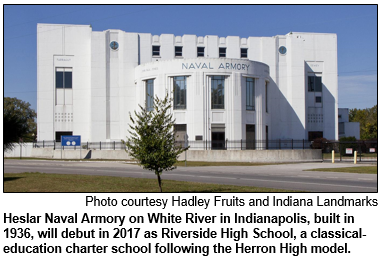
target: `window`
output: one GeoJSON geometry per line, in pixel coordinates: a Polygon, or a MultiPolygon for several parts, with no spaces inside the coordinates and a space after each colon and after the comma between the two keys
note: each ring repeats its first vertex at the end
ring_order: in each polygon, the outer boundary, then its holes
{"type": "Polygon", "coordinates": [[[225,76],[212,76],[211,79],[211,109],[224,109],[224,84],[225,76]]]}
{"type": "Polygon", "coordinates": [[[221,47],[220,49],[219,47],[219,57],[226,57],[226,48],[225,47],[221,47]]]}
{"type": "Polygon", "coordinates": [[[64,88],[64,72],[62,71],[57,71],[56,69],[56,88],[64,88]]]}
{"type": "Polygon", "coordinates": [[[197,57],[204,57],[204,53],[205,47],[197,47],[197,57]]]}
{"type": "Polygon", "coordinates": [[[321,77],[315,76],[308,76],[308,91],[311,92],[322,92],[322,81],[321,77]]]}
{"type": "Polygon", "coordinates": [[[152,79],[148,80],[146,80],[146,110],[149,111],[153,111],[154,97],[154,80],[152,79]]]}
{"type": "Polygon", "coordinates": [[[265,109],[267,113],[268,111],[268,82],[265,82],[265,109]]]}
{"type": "Polygon", "coordinates": [[[241,58],[247,58],[248,56],[248,49],[246,48],[241,48],[241,58]]]}
{"type": "Polygon", "coordinates": [[[317,96],[316,98],[315,96],[316,103],[322,103],[322,97],[321,96],[317,96]]]}
{"type": "Polygon", "coordinates": [[[160,46],[152,46],[152,56],[160,56],[160,46]]]}
{"type": "Polygon", "coordinates": [[[175,49],[175,57],[182,57],[182,46],[176,46],[175,49]]]}
{"type": "Polygon", "coordinates": [[[254,79],[252,78],[246,78],[246,110],[250,110],[254,111],[255,109],[255,90],[254,79]]]}
{"type": "Polygon", "coordinates": [[[187,88],[186,78],[185,76],[181,76],[177,77],[174,77],[173,85],[174,99],[174,110],[185,109],[186,109],[187,88]]]}
{"type": "Polygon", "coordinates": [[[56,88],[64,88],[71,89],[72,87],[72,68],[56,68],[56,88]]]}
{"type": "Polygon", "coordinates": [[[56,68],[55,71],[55,86],[56,90],[55,94],[56,98],[56,105],[73,105],[72,100],[73,102],[72,95],[72,68],[56,68]]]}

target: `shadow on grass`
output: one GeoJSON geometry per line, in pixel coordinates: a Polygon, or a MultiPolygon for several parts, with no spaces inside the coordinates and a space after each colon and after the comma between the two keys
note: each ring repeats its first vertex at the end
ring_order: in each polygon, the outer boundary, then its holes
{"type": "Polygon", "coordinates": [[[8,181],[12,181],[24,178],[22,177],[4,177],[3,180],[4,182],[8,181]]]}

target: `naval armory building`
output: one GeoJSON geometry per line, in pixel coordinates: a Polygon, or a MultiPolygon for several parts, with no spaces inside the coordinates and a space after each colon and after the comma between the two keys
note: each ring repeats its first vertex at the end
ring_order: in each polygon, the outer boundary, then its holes
{"type": "Polygon", "coordinates": [[[171,34],[153,35],[146,33],[132,33],[112,29],[100,32],[93,31],[90,25],[37,24],[37,83],[38,140],[53,140],[60,141],[61,135],[82,135],[82,142],[109,141],[119,141],[128,137],[129,112],[139,109],[138,104],[152,110],[154,95],[162,98],[168,93],[173,99],[173,113],[176,120],[175,130],[181,140],[198,141],[239,140],[274,140],[279,139],[312,140],[316,138],[338,139],[338,88],[337,65],[337,34],[295,32],[271,37],[254,37],[242,38],[237,36],[219,37],[214,35],[202,36],[190,35],[176,36],[171,34]]]}

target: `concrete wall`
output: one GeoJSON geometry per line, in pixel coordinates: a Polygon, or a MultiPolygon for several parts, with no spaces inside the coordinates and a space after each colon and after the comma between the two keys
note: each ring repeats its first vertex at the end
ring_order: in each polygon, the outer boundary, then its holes
{"type": "Polygon", "coordinates": [[[125,150],[87,150],[83,149],[79,150],[63,150],[59,149],[55,150],[52,148],[33,148],[29,157],[39,158],[56,159],[102,159],[123,160],[127,160],[131,159],[128,154],[125,150]]]}
{"type": "MultiPolygon", "coordinates": [[[[246,151],[238,150],[199,150],[187,151],[187,161],[225,162],[281,162],[322,161],[322,154],[320,149],[316,150],[308,149],[306,150],[244,150],[246,151]]],[[[179,160],[185,160],[185,152],[180,156],[179,160]]]]}
{"type": "Polygon", "coordinates": [[[33,149],[33,143],[25,143],[23,144],[15,144],[13,150],[9,150],[4,152],[4,157],[21,157],[19,156],[26,157],[31,157],[31,153],[33,149]],[[21,150],[20,148],[21,146],[21,150]]]}
{"type": "MultiPolygon", "coordinates": [[[[220,162],[297,162],[322,161],[322,154],[320,149],[317,150],[308,149],[304,150],[236,150],[197,150],[187,151],[187,161],[193,161],[220,162]]],[[[80,150],[54,150],[50,148],[33,148],[31,156],[38,158],[68,159],[103,159],[126,160],[130,160],[130,155],[123,150],[81,150],[81,158],[80,157],[80,150]]],[[[179,160],[185,160],[185,152],[180,156],[179,160]]]]}
{"type": "Polygon", "coordinates": [[[38,158],[46,158],[48,159],[53,158],[54,154],[54,152],[53,148],[33,148],[31,153],[31,157],[38,158]]]}
{"type": "Polygon", "coordinates": [[[89,156],[92,159],[108,159],[123,160],[127,160],[131,159],[131,158],[128,153],[124,150],[92,150],[94,151],[90,151],[89,156]]]}

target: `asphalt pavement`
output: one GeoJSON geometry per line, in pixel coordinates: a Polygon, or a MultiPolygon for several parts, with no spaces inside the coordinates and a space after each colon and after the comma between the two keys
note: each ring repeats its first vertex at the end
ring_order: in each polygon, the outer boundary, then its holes
{"type": "MultiPolygon", "coordinates": [[[[270,188],[295,190],[317,192],[377,192],[377,174],[366,174],[348,173],[305,171],[310,169],[323,168],[354,167],[353,163],[341,162],[343,163],[316,162],[314,163],[301,163],[255,166],[215,166],[193,167],[179,167],[175,170],[163,173],[162,179],[233,185],[266,187],[270,188]]],[[[127,177],[148,178],[155,178],[154,172],[143,169],[138,165],[121,162],[105,161],[70,161],[48,160],[30,160],[4,159],[4,173],[36,172],[66,174],[75,174],[98,175],[127,177]]],[[[359,163],[358,166],[372,165],[368,163],[359,163]]]]}

